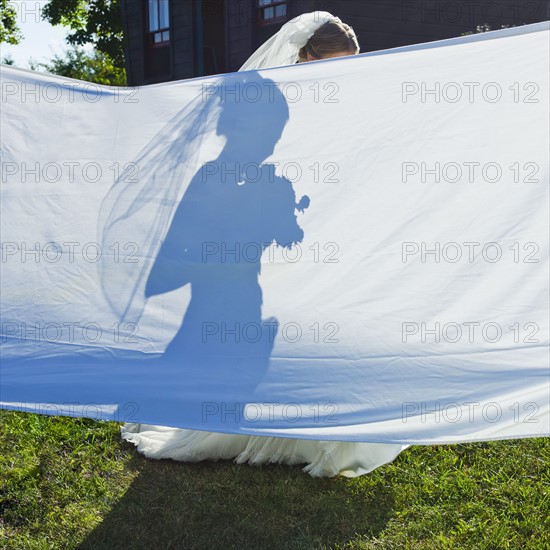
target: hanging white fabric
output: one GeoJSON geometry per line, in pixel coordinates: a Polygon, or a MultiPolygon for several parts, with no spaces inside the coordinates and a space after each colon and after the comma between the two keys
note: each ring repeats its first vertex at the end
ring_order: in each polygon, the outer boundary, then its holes
{"type": "Polygon", "coordinates": [[[110,88],[2,65],[1,263],[2,349],[0,372],[0,403],[7,408],[233,433],[405,444],[440,443],[537,436],[548,433],[548,108],[549,26],[544,23],[426,45],[297,65],[126,89],[110,88]]]}

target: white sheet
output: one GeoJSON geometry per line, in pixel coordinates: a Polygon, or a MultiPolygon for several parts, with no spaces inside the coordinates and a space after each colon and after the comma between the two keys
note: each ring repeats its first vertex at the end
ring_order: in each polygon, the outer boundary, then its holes
{"type": "Polygon", "coordinates": [[[255,72],[240,73],[119,90],[1,65],[2,182],[1,261],[2,351],[0,371],[0,403],[7,408],[233,433],[405,444],[442,443],[538,436],[548,434],[549,223],[548,160],[549,26],[545,23],[427,45],[255,72]]]}

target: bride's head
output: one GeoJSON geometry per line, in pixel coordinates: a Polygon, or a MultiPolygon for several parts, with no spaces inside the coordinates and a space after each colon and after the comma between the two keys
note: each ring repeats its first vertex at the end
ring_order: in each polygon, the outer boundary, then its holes
{"type": "Polygon", "coordinates": [[[332,20],[322,25],[313,35],[299,53],[298,63],[323,59],[355,55],[360,52],[360,48],[357,37],[353,29],[348,25],[338,20],[332,20]]]}

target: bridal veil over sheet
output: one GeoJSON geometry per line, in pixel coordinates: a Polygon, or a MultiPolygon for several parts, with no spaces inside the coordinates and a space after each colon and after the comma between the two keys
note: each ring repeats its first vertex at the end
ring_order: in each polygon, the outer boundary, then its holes
{"type": "MultiPolygon", "coordinates": [[[[247,463],[254,465],[269,463],[296,464],[307,464],[303,470],[313,476],[334,476],[339,474],[349,477],[359,476],[393,460],[408,445],[309,440],[279,437],[238,435],[173,428],[133,423],[122,425],[121,431],[123,439],[134,443],[139,451],[149,458],[160,459],[168,458],[188,462],[205,460],[234,459],[239,463],[247,463]]],[[[326,22],[339,19],[327,12],[318,11],[300,15],[287,23],[270,39],[266,42],[245,62],[240,71],[253,70],[295,64],[298,59],[299,51],[319,27],[326,22]]]]}

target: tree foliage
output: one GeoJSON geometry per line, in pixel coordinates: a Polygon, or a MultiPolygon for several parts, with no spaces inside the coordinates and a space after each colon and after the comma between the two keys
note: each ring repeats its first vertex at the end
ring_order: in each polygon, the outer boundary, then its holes
{"type": "Polygon", "coordinates": [[[108,56],[112,61],[114,68],[124,69],[123,28],[119,0],[50,0],[43,8],[43,17],[53,25],[64,25],[72,30],[67,37],[68,43],[75,46],[90,44],[99,52],[108,56]]]}
{"type": "Polygon", "coordinates": [[[33,70],[43,69],[50,73],[72,78],[104,85],[119,86],[126,86],[126,74],[124,68],[116,67],[110,57],[106,54],[100,51],[86,52],[82,47],[74,46],[65,52],[63,56],[56,54],[50,62],[46,63],[32,63],[33,70]]]}
{"type": "Polygon", "coordinates": [[[0,0],[0,43],[18,44],[22,38],[22,36],[17,25],[17,12],[14,4],[8,0],[0,0]]]}

